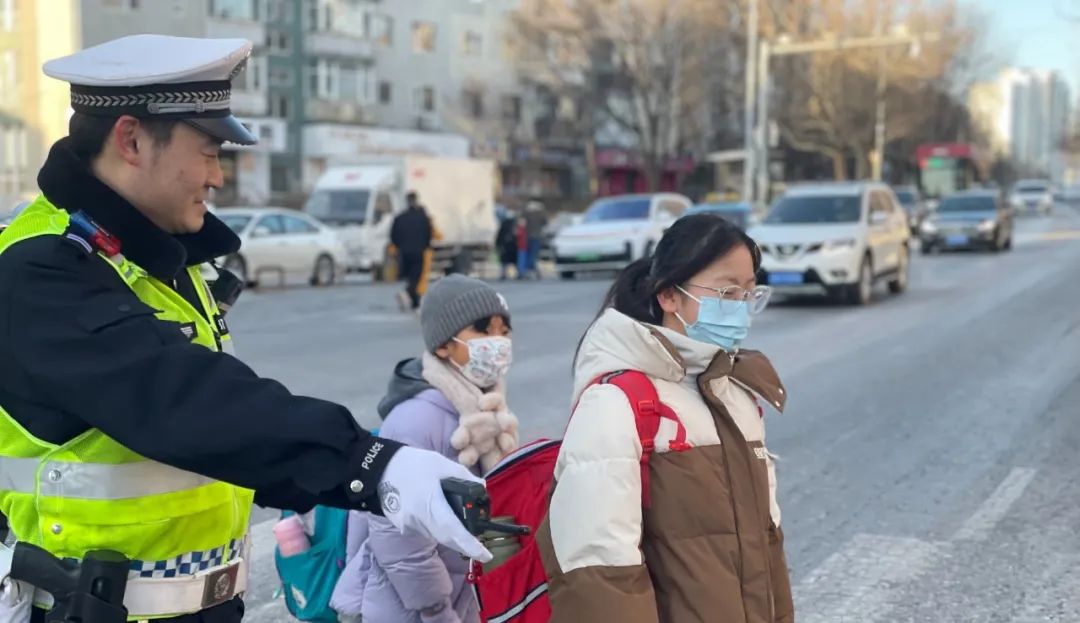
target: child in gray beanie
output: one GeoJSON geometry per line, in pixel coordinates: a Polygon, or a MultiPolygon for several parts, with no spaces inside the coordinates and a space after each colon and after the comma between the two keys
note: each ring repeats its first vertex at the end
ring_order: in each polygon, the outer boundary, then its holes
{"type": "MultiPolygon", "coordinates": [[[[511,362],[510,311],[505,299],[485,282],[455,274],[433,283],[423,300],[420,315],[425,351],[420,357],[399,362],[377,411],[384,420],[379,435],[420,448],[438,451],[482,475],[518,446],[518,421],[507,408],[503,378],[511,362]]],[[[403,535],[385,518],[350,512],[349,532],[368,530],[368,536],[358,555],[351,560],[337,586],[331,603],[339,613],[362,616],[364,620],[421,623],[479,623],[479,606],[466,580],[470,564],[455,552],[437,545],[433,539],[415,534],[403,535]]]]}

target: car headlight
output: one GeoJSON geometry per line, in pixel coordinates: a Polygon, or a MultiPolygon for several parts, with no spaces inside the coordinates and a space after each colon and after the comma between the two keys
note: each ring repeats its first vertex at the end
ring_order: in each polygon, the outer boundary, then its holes
{"type": "Polygon", "coordinates": [[[929,220],[924,220],[921,225],[920,230],[925,234],[932,234],[936,232],[937,228],[933,222],[929,220]]]}
{"type": "Polygon", "coordinates": [[[1015,207],[1022,206],[1023,203],[1022,198],[1017,195],[1013,195],[1009,197],[1009,202],[1015,207]]]}
{"type": "Polygon", "coordinates": [[[977,229],[981,232],[989,232],[993,231],[996,225],[995,221],[992,219],[988,219],[983,221],[978,225],[977,229]]]}
{"type": "Polygon", "coordinates": [[[823,252],[839,252],[854,249],[857,243],[856,239],[842,239],[840,240],[835,240],[824,243],[823,248],[823,252]]]}

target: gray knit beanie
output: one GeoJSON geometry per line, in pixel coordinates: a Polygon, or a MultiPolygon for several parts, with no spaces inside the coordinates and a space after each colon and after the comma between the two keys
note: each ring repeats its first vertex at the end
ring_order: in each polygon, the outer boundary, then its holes
{"type": "Polygon", "coordinates": [[[497,315],[503,316],[509,321],[510,311],[504,297],[488,284],[483,281],[457,274],[453,274],[442,278],[429,287],[427,294],[423,297],[420,314],[421,327],[426,348],[432,353],[449,342],[462,330],[480,320],[497,315]]]}

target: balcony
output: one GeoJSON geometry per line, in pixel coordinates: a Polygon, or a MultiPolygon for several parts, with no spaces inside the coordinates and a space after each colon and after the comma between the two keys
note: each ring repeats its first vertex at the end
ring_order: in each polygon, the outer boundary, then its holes
{"type": "Polygon", "coordinates": [[[374,122],[374,116],[372,112],[356,102],[335,100],[309,99],[305,105],[305,114],[309,122],[328,122],[354,124],[368,124],[374,122]]]}
{"type": "Polygon", "coordinates": [[[312,56],[328,56],[358,59],[371,59],[373,55],[373,47],[370,41],[358,36],[336,31],[310,31],[305,34],[305,52],[312,56]]]}
{"type": "Polygon", "coordinates": [[[253,42],[256,47],[262,46],[266,39],[266,30],[262,23],[240,18],[209,17],[206,23],[206,38],[241,38],[253,42]]]}

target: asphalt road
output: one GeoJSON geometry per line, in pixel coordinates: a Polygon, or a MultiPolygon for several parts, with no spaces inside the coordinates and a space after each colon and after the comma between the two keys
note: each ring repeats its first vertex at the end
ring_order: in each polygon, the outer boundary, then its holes
{"type": "MultiPolygon", "coordinates": [[[[747,346],[768,352],[791,392],[787,414],[769,414],[769,449],[779,455],[780,494],[799,623],[1080,621],[1080,292],[1080,212],[1059,206],[1052,217],[1021,218],[1012,253],[959,253],[913,258],[911,290],[894,298],[882,286],[872,304],[861,309],[809,301],[776,302],[756,322],[747,346]]],[[[397,360],[421,351],[417,320],[398,312],[390,285],[352,284],[325,290],[297,289],[247,293],[230,317],[240,356],[262,374],[281,380],[295,392],[331,399],[349,406],[363,425],[376,425],[375,405],[397,360]]],[[[501,288],[512,306],[516,361],[509,378],[509,401],[521,420],[524,439],[561,434],[569,407],[570,362],[577,340],[595,313],[608,282],[599,279],[571,282],[510,283],[501,288]]],[[[261,623],[289,620],[280,601],[271,599],[276,586],[270,529],[276,514],[262,509],[254,514],[255,556],[247,619],[261,623]]]]}

